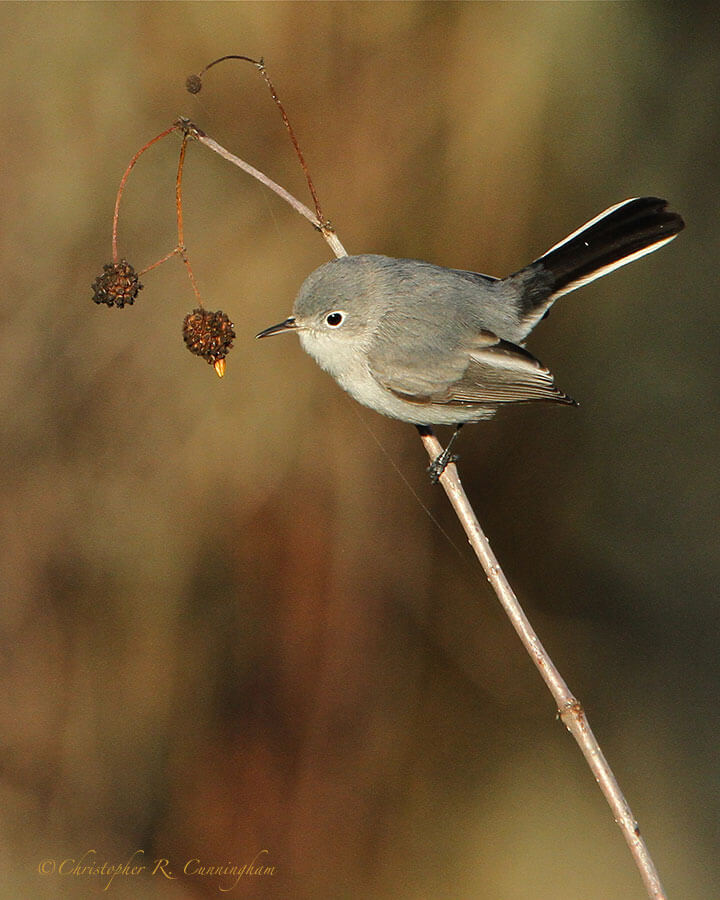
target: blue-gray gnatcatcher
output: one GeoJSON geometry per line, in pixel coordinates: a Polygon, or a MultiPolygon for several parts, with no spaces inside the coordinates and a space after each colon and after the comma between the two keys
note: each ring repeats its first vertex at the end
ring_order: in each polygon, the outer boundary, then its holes
{"type": "MultiPolygon", "coordinates": [[[[325,264],[310,274],[300,289],[290,318],[259,333],[257,338],[296,330],[304,349],[359,402],[383,414],[417,425],[422,432],[432,425],[456,425],[488,419],[503,404],[540,400],[570,404],[574,402],[556,387],[551,372],[522,347],[526,338],[556,299],[668,243],[684,226],[681,216],[667,210],[667,201],[656,198],[632,198],[609,208],[522,269],[503,279],[412,260],[373,255],[347,256],[325,264]]],[[[430,469],[436,481],[450,459],[449,445],[430,469]]]]}

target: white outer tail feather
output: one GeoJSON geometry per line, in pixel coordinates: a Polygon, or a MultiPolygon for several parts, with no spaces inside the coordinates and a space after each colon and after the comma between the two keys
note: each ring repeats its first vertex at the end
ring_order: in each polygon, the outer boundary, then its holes
{"type": "MultiPolygon", "coordinates": [[[[666,237],[661,237],[655,242],[608,265],[595,270],[587,275],[569,283],[557,291],[552,293],[548,299],[553,302],[559,298],[627,264],[655,251],[675,238],[677,233],[666,237]]],[[[634,202],[641,198],[629,198],[608,208],[554,245],[535,261],[542,260],[592,227],[600,221],[625,205],[634,202]]]]}
{"type": "Polygon", "coordinates": [[[656,242],[620,259],[613,263],[598,269],[588,275],[581,278],[568,284],[551,295],[553,301],[627,264],[655,251],[678,236],[674,234],[667,237],[663,237],[656,242]]]}
{"type": "Polygon", "coordinates": [[[597,215],[560,241],[549,249],[538,259],[542,259],[569,242],[573,239],[578,236],[604,218],[608,216],[618,209],[630,203],[634,202],[641,198],[630,198],[613,205],[597,215]]]}

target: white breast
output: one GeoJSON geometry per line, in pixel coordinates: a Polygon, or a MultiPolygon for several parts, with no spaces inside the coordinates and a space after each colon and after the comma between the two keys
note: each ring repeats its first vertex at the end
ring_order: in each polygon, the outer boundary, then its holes
{"type": "Polygon", "coordinates": [[[420,425],[439,424],[454,425],[459,422],[476,421],[492,416],[492,409],[454,407],[438,405],[423,405],[406,401],[382,387],[370,372],[366,362],[366,355],[363,349],[348,342],[335,340],[303,330],[299,335],[303,349],[349,393],[359,403],[389,417],[420,425]]]}

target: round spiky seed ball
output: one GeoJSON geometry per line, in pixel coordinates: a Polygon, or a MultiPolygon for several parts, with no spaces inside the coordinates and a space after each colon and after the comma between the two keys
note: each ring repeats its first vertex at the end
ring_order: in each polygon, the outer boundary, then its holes
{"type": "Polygon", "coordinates": [[[93,299],[95,303],[122,308],[127,304],[132,305],[138,293],[143,288],[134,269],[124,258],[117,263],[104,264],[102,274],[98,275],[91,286],[93,291],[93,299]]]}
{"type": "Polygon", "coordinates": [[[196,74],[192,74],[187,77],[185,85],[188,92],[195,94],[199,93],[202,87],[202,81],[200,76],[196,74]]]}
{"type": "Polygon", "coordinates": [[[183,324],[183,334],[184,340],[190,352],[201,357],[214,366],[218,376],[224,374],[225,367],[224,360],[232,346],[235,335],[233,324],[227,315],[221,311],[209,311],[202,308],[197,308],[185,316],[183,324]]]}

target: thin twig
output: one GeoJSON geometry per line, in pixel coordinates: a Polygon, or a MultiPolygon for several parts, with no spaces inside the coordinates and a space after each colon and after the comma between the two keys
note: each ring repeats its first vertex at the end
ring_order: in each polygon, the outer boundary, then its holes
{"type": "Polygon", "coordinates": [[[244,55],[234,54],[229,54],[216,59],[207,65],[195,76],[191,76],[187,83],[191,83],[192,79],[197,79],[195,83],[196,87],[193,93],[199,90],[202,77],[209,69],[227,60],[237,60],[251,63],[258,69],[270,92],[272,99],[278,108],[305,176],[308,187],[313,200],[317,219],[324,226],[328,224],[322,212],[318,196],[307,165],[295,134],[284,107],[270,78],[262,58],[257,60],[244,55]]]}
{"type": "Polygon", "coordinates": [[[261,59],[256,65],[258,66],[260,73],[269,89],[272,97],[280,112],[284,124],[287,130],[304,174],[313,200],[317,217],[320,222],[325,224],[326,220],[322,212],[318,196],[308,168],[298,142],[293,129],[283,105],[269,76],[265,67],[264,63],[261,59]]]}
{"type": "Polygon", "coordinates": [[[117,265],[119,256],[118,251],[118,228],[119,210],[121,199],[127,180],[132,169],[141,155],[155,143],[180,127],[177,121],[169,128],[154,137],[135,153],[127,167],[121,179],[116,198],[116,202],[114,211],[112,229],[112,244],[113,262],[117,265]]]}
{"type": "MultiPolygon", "coordinates": [[[[474,551],[508,617],[556,702],[559,716],[578,744],[623,833],[650,897],[654,900],[667,900],[658,873],[630,808],[604,755],[591,729],[581,704],[573,695],[532,627],[494,554],[473,510],[462,485],[455,464],[449,464],[440,480],[474,551]]],[[[425,434],[422,439],[430,459],[434,461],[442,451],[442,446],[433,434],[425,434]]]]}
{"type": "Polygon", "coordinates": [[[261,62],[245,55],[233,54],[228,54],[214,60],[203,68],[198,74],[200,78],[211,68],[222,62],[229,60],[240,60],[248,62],[256,66],[260,66],[261,62]]]}
{"type": "Polygon", "coordinates": [[[180,252],[180,247],[176,247],[168,253],[163,257],[145,268],[137,273],[139,277],[144,275],[155,268],[159,266],[165,262],[172,257],[176,255],[180,252]]]}
{"type": "Polygon", "coordinates": [[[194,292],[201,308],[203,306],[202,299],[187,253],[184,240],[183,206],[182,203],[182,181],[187,144],[191,134],[186,131],[183,138],[180,150],[177,174],[176,179],[176,209],[178,242],[177,251],[180,255],[185,266],[194,292]]]}
{"type": "Polygon", "coordinates": [[[337,258],[348,255],[334,231],[327,223],[322,223],[312,210],[262,172],[224,148],[224,147],[195,127],[190,124],[188,128],[193,137],[199,142],[255,178],[284,200],[301,215],[305,217],[314,227],[320,231],[337,258]]]}

